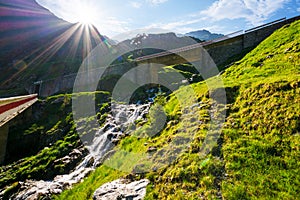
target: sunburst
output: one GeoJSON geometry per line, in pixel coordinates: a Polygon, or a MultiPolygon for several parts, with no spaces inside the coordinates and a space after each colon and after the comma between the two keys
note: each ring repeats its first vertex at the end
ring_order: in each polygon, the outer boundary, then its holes
{"type": "Polygon", "coordinates": [[[82,24],[93,24],[97,19],[97,12],[95,8],[93,8],[90,4],[86,4],[80,3],[82,4],[77,5],[76,14],[77,12],[76,18],[75,20],[82,24]]]}

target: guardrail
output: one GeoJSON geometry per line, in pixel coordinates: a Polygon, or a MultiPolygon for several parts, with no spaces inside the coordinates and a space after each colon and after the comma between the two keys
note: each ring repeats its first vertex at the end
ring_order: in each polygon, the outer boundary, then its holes
{"type": "MultiPolygon", "coordinates": [[[[11,109],[15,108],[32,100],[36,98],[37,98],[37,94],[33,94],[35,95],[28,95],[27,97],[25,96],[15,98],[16,101],[10,102],[0,106],[0,114],[1,114],[11,109]]],[[[8,99],[4,99],[2,100],[6,100],[11,99],[9,100],[13,100],[13,98],[8,98],[8,99]]]]}
{"type": "Polygon", "coordinates": [[[210,44],[226,40],[230,38],[238,36],[243,34],[243,30],[239,30],[221,37],[211,40],[194,44],[170,50],[171,51],[166,51],[149,55],[144,56],[136,58],[134,61],[139,62],[149,59],[157,57],[160,57],[173,54],[179,53],[185,51],[190,50],[204,46],[210,44]]]}
{"type": "Polygon", "coordinates": [[[160,57],[172,54],[181,52],[186,50],[190,50],[196,48],[197,48],[200,46],[204,46],[215,43],[220,42],[226,40],[230,38],[236,37],[240,35],[254,31],[260,29],[282,22],[286,21],[286,17],[279,19],[250,29],[244,31],[242,30],[236,31],[232,33],[226,35],[212,40],[206,41],[199,43],[191,45],[185,47],[179,48],[164,52],[153,54],[141,57],[135,59],[135,61],[139,62],[145,60],[157,57],[160,57]]]}
{"type": "Polygon", "coordinates": [[[259,26],[249,29],[245,30],[245,33],[251,32],[262,28],[270,26],[274,24],[280,23],[281,22],[286,21],[286,17],[276,20],[273,21],[259,26]]]}

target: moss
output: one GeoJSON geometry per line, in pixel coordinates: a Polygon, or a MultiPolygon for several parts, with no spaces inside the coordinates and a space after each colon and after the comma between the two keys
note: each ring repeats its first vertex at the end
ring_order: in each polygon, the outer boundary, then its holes
{"type": "MultiPolygon", "coordinates": [[[[212,93],[218,93],[220,87],[216,85],[209,89],[204,81],[180,88],[165,98],[161,98],[154,103],[153,110],[149,113],[149,122],[139,124],[139,128],[130,136],[123,139],[115,149],[115,154],[81,183],[77,184],[74,188],[65,191],[54,199],[91,199],[93,193],[100,185],[131,173],[140,174],[136,178],[147,177],[151,182],[147,188],[146,199],[288,199],[295,199],[300,192],[299,139],[300,81],[299,83],[300,67],[299,59],[300,53],[300,20],[277,31],[240,60],[236,62],[225,71],[222,75],[228,102],[218,115],[226,110],[226,121],[221,132],[207,131],[212,127],[210,109],[215,108],[216,100],[210,98],[212,93]],[[216,142],[209,154],[202,156],[202,146],[206,137],[213,138],[220,133],[220,137],[216,142]],[[161,111],[165,112],[167,121],[160,131],[155,130],[155,134],[148,136],[158,120],[157,116],[161,111]],[[107,167],[118,168],[121,172],[107,167]],[[198,109],[192,109],[196,105],[198,109]]],[[[52,127],[56,125],[55,129],[65,123],[70,124],[69,134],[62,140],[56,142],[54,146],[43,150],[36,156],[25,159],[17,169],[0,174],[0,183],[4,184],[16,180],[32,177],[46,169],[50,162],[57,157],[60,152],[67,153],[69,143],[77,145],[74,127],[70,116],[60,123],[56,120],[52,127]]],[[[192,69],[188,65],[164,67],[165,72],[170,73],[175,70],[180,70],[189,75],[192,69]]],[[[109,111],[109,105],[99,103],[99,109],[98,120],[103,121],[102,117],[109,111]]],[[[82,126],[86,134],[94,127],[82,126]]],[[[58,165],[55,169],[60,172],[62,167],[58,165]]],[[[39,130],[39,126],[33,126],[32,130],[39,130]]],[[[69,99],[65,98],[63,102],[68,105],[69,99]]],[[[212,83],[217,77],[209,79],[212,83]]],[[[47,101],[53,102],[50,97],[47,101]]]]}
{"type": "Polygon", "coordinates": [[[84,182],[76,185],[71,189],[73,190],[68,190],[64,191],[61,195],[57,196],[53,196],[53,199],[60,200],[58,199],[66,200],[70,199],[70,200],[75,198],[78,199],[82,199],[86,200],[88,199],[92,199],[92,196],[95,190],[103,184],[114,180],[120,178],[125,173],[110,168],[105,166],[100,166],[100,167],[89,175],[89,177],[85,178],[84,182]]]}
{"type": "MultiPolygon", "coordinates": [[[[59,163],[53,165],[54,161],[65,156],[73,150],[81,145],[80,139],[77,133],[76,128],[87,130],[90,132],[94,131],[89,127],[76,127],[73,118],[71,111],[71,100],[72,95],[68,94],[62,94],[50,97],[45,100],[40,102],[44,108],[38,111],[40,116],[37,120],[29,124],[19,127],[15,127],[14,135],[19,135],[25,139],[32,135],[42,139],[35,145],[40,148],[32,155],[27,156],[20,160],[9,164],[9,165],[0,167],[0,188],[1,188],[16,181],[23,181],[26,179],[46,180],[51,179],[58,174],[68,173],[69,168],[67,166],[63,166],[59,163]],[[52,109],[57,109],[56,111],[52,109]]],[[[72,94],[77,98],[84,96],[98,97],[98,104],[104,103],[103,108],[109,106],[103,102],[108,99],[109,93],[103,92],[98,92],[94,93],[90,93],[72,94]]],[[[91,117],[95,118],[97,116],[91,116],[82,120],[88,121],[91,117]]],[[[15,144],[13,148],[18,148],[15,144]]]]}

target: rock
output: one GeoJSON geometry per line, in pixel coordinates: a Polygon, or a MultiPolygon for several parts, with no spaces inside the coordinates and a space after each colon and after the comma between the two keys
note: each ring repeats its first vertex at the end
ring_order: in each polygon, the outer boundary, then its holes
{"type": "Polygon", "coordinates": [[[55,104],[62,103],[63,102],[65,97],[60,97],[51,102],[51,104],[55,104]]]}
{"type": "Polygon", "coordinates": [[[82,152],[80,150],[76,149],[74,149],[70,154],[71,157],[77,157],[82,156],[82,152]]]}
{"type": "Polygon", "coordinates": [[[157,148],[155,147],[149,147],[147,150],[148,153],[157,151],[157,148]]]}
{"type": "Polygon", "coordinates": [[[168,122],[167,125],[168,126],[173,126],[179,123],[179,121],[177,120],[172,120],[168,122]]]}
{"type": "Polygon", "coordinates": [[[156,166],[152,168],[153,173],[154,172],[157,172],[158,168],[156,166]]]}
{"type": "Polygon", "coordinates": [[[0,199],[8,199],[9,197],[10,196],[15,193],[20,189],[21,185],[21,183],[20,182],[16,182],[14,183],[2,190],[0,190],[0,199]]]}
{"type": "Polygon", "coordinates": [[[86,167],[92,167],[94,165],[95,159],[94,157],[91,157],[86,164],[86,167]]]}
{"type": "Polygon", "coordinates": [[[291,49],[292,48],[288,48],[284,50],[284,53],[286,53],[290,51],[291,49]]]}
{"type": "Polygon", "coordinates": [[[64,169],[66,172],[72,170],[83,158],[87,153],[85,149],[83,148],[79,148],[81,149],[74,149],[67,155],[61,158],[55,160],[53,163],[58,166],[59,165],[64,165],[64,169]]]}
{"type": "Polygon", "coordinates": [[[22,184],[21,188],[22,192],[21,192],[15,197],[12,199],[20,200],[24,200],[28,199],[32,200],[45,199],[50,199],[51,194],[58,194],[62,192],[62,187],[61,185],[56,183],[50,184],[49,182],[43,181],[36,181],[36,182],[27,180],[29,181],[22,184]]]}
{"type": "Polygon", "coordinates": [[[181,83],[183,84],[187,84],[188,82],[188,80],[182,80],[181,83]]]}
{"type": "Polygon", "coordinates": [[[120,199],[129,200],[139,200],[143,199],[146,193],[146,187],[149,183],[149,179],[143,179],[138,181],[130,182],[130,180],[126,179],[119,179],[114,181],[103,185],[95,191],[94,195],[93,196],[93,200],[122,200],[120,199]]]}
{"type": "Polygon", "coordinates": [[[120,139],[116,138],[114,139],[112,139],[111,142],[115,145],[117,145],[120,141],[120,139]]]}
{"type": "Polygon", "coordinates": [[[190,123],[192,123],[197,121],[197,118],[196,117],[192,117],[191,119],[190,117],[190,123]]]}
{"type": "MultiPolygon", "coordinates": [[[[106,125],[99,129],[99,134],[91,141],[81,141],[86,145],[78,147],[63,157],[56,159],[51,166],[51,177],[54,176],[53,180],[50,178],[40,177],[45,179],[48,181],[40,180],[35,181],[33,180],[26,180],[25,183],[21,183],[18,185],[18,194],[12,194],[11,199],[17,199],[21,200],[29,199],[33,200],[42,199],[51,199],[51,194],[59,194],[64,190],[79,182],[98,166],[115,153],[112,149],[111,139],[117,142],[123,137],[124,133],[120,132],[122,129],[127,130],[128,126],[138,120],[143,119],[144,114],[148,112],[149,104],[146,105],[118,105],[117,110],[119,111],[128,113],[129,118],[128,122],[122,123],[121,127],[116,120],[107,121],[106,125]],[[87,150],[93,150],[92,154],[87,150]],[[87,144],[92,143],[92,146],[87,144]]],[[[146,187],[149,182],[148,180],[135,181],[135,182],[128,181],[124,180],[108,184],[97,193],[95,193],[95,199],[142,199],[146,192],[146,187]],[[106,188],[110,189],[107,191],[104,189],[106,188]]],[[[3,193],[0,190],[0,195],[3,193]]]]}

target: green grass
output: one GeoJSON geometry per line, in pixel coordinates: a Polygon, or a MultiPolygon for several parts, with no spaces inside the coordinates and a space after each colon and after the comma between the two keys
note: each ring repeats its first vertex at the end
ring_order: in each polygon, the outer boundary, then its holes
{"type": "MultiPolygon", "coordinates": [[[[27,137],[37,137],[40,139],[29,145],[31,148],[30,154],[16,162],[12,162],[0,167],[0,188],[7,187],[17,181],[23,181],[27,179],[48,180],[53,178],[58,174],[69,173],[69,167],[60,162],[53,162],[56,160],[65,156],[75,148],[79,148],[82,144],[76,130],[76,126],[73,118],[71,105],[71,97],[76,98],[95,98],[95,102],[100,108],[97,115],[102,116],[99,120],[100,124],[106,119],[101,115],[106,112],[108,105],[106,102],[109,97],[109,93],[105,92],[96,92],[96,93],[64,94],[49,97],[45,100],[40,100],[37,104],[39,103],[38,118],[30,123],[20,126],[11,127],[10,133],[8,141],[10,145],[14,144],[14,149],[16,149],[23,145],[23,141],[28,141],[27,137]],[[48,144],[52,142],[52,146],[48,144]]],[[[87,133],[94,131],[89,125],[89,123],[84,123],[81,127],[77,127],[87,133]]],[[[87,121],[92,117],[97,119],[97,116],[87,116],[83,120],[87,121]]],[[[16,155],[19,156],[20,152],[16,155]]]]}
{"type": "MultiPolygon", "coordinates": [[[[63,167],[57,165],[53,165],[53,161],[68,154],[71,150],[80,146],[80,141],[78,136],[76,133],[76,129],[72,117],[67,116],[64,120],[58,122],[51,128],[47,131],[47,135],[41,136],[46,133],[43,131],[48,130],[42,125],[38,125],[35,123],[27,129],[23,130],[23,136],[19,137],[25,138],[32,134],[39,134],[42,138],[46,139],[48,134],[48,137],[57,137],[57,141],[54,140],[54,145],[43,148],[36,153],[35,155],[24,158],[15,163],[11,163],[6,166],[2,166],[0,169],[0,188],[11,183],[15,181],[23,181],[30,178],[35,179],[51,179],[57,174],[66,172],[63,167]]],[[[22,130],[17,133],[22,134],[22,130]]]]}
{"type": "Polygon", "coordinates": [[[228,175],[222,185],[223,191],[223,195],[226,199],[247,198],[251,199],[256,197],[265,198],[292,199],[298,195],[300,182],[299,177],[300,170],[299,155],[299,129],[300,89],[291,87],[292,82],[287,82],[283,81],[274,83],[262,84],[247,90],[243,92],[232,107],[233,112],[227,119],[224,130],[224,139],[223,150],[226,172],[228,175]]]}
{"type": "MultiPolygon", "coordinates": [[[[167,101],[163,104],[168,122],[159,134],[146,138],[152,123],[146,123],[130,137],[123,139],[118,147],[117,152],[106,164],[122,170],[129,173],[138,169],[151,170],[158,166],[157,170],[143,174],[152,182],[147,189],[146,199],[214,199],[223,197],[225,199],[295,199],[300,190],[299,122],[300,98],[299,79],[300,65],[299,60],[300,52],[300,21],[277,31],[239,61],[226,70],[222,76],[227,96],[227,117],[217,146],[212,149],[211,153],[204,157],[200,156],[202,144],[209,128],[210,117],[208,112],[214,101],[209,98],[207,86],[202,82],[192,85],[194,93],[186,87],[181,88],[169,96],[167,101]],[[172,154],[172,150],[167,148],[178,137],[182,140],[193,135],[190,145],[170,164],[162,165],[172,154]],[[192,112],[193,116],[184,115],[184,110],[195,103],[195,99],[203,103],[201,109],[192,112]],[[158,148],[151,159],[146,159],[148,147],[158,148]],[[165,157],[158,156],[161,154],[165,155],[165,157]]],[[[69,198],[77,197],[76,189],[72,189],[67,192],[69,198]]],[[[166,71],[177,70],[181,71],[183,67],[166,67],[166,71]]],[[[83,188],[83,184],[88,184],[92,177],[88,177],[85,182],[75,187],[83,188]]]]}
{"type": "MultiPolygon", "coordinates": [[[[218,198],[231,199],[296,199],[299,193],[300,183],[299,126],[300,94],[300,65],[299,61],[300,51],[300,21],[277,31],[239,61],[226,70],[222,76],[227,96],[227,117],[218,143],[206,157],[200,157],[201,147],[208,130],[210,118],[208,111],[214,101],[209,98],[207,86],[202,82],[192,85],[194,95],[184,86],[169,96],[164,106],[168,122],[160,133],[149,138],[144,137],[151,127],[151,123],[144,124],[133,136],[124,139],[117,148],[117,152],[107,164],[122,169],[128,173],[137,169],[151,170],[143,175],[148,178],[151,182],[147,189],[146,199],[214,199],[218,198]],[[193,137],[190,145],[170,165],[159,165],[173,153],[166,148],[179,136],[182,138],[189,137],[191,133],[193,137]],[[189,117],[184,117],[184,110],[195,103],[192,96],[203,103],[203,107],[193,115],[193,120],[189,117]],[[145,159],[146,152],[149,147],[154,147],[158,150],[153,154],[151,162],[145,159]],[[157,155],[166,152],[166,157],[161,158],[157,155]],[[138,161],[139,165],[132,164],[133,160],[138,161]],[[188,127],[183,131],[182,126],[188,127]],[[156,166],[161,167],[153,171],[156,166]],[[125,170],[125,165],[130,167],[125,170]]],[[[75,198],[76,192],[72,188],[67,194],[75,198]]],[[[166,68],[165,70],[173,70],[173,68],[166,68]]]]}
{"type": "Polygon", "coordinates": [[[88,178],[85,178],[83,183],[75,185],[72,189],[73,190],[68,190],[64,191],[61,195],[57,196],[53,196],[53,199],[58,200],[68,200],[79,199],[83,199],[87,200],[92,198],[94,191],[98,188],[103,184],[114,180],[120,178],[124,173],[102,165],[97,169],[90,174],[88,178]]]}
{"type": "MultiPolygon", "coordinates": [[[[220,137],[208,155],[203,156],[202,146],[210,128],[215,128],[210,124],[211,118],[208,110],[214,107],[216,102],[209,95],[209,89],[205,82],[201,82],[182,87],[164,99],[160,97],[151,109],[148,123],[136,123],[138,129],[129,137],[124,138],[115,149],[116,153],[101,166],[85,178],[83,182],[75,185],[72,189],[64,191],[61,195],[52,198],[57,199],[91,199],[94,192],[98,187],[105,183],[132,173],[137,173],[136,179],[147,177],[151,182],[147,188],[146,199],[293,199],[297,199],[300,189],[300,144],[299,140],[300,124],[300,58],[300,20],[277,31],[240,60],[236,62],[221,75],[227,96],[226,113],[226,120],[221,131],[212,131],[208,136],[212,138],[220,133],[220,137]],[[161,116],[161,107],[165,111],[167,122],[160,131],[154,129],[160,120],[156,117],[161,116]],[[191,106],[201,101],[197,110],[191,106]],[[151,148],[156,150],[150,153],[146,152],[151,148]],[[153,130],[157,134],[151,134],[153,130]]],[[[56,151],[64,148],[64,142],[58,141],[54,149],[41,151],[41,155],[49,160],[54,159],[56,151]]],[[[211,91],[216,93],[221,86],[215,83],[219,77],[214,77],[209,80],[212,86],[211,91]]],[[[181,70],[187,67],[186,73],[191,73],[189,66],[179,66],[166,67],[164,71],[181,70]]],[[[46,160],[36,155],[30,162],[39,162],[39,167],[47,164],[46,160]]],[[[19,171],[25,171],[32,170],[24,165],[19,171]]],[[[107,106],[102,105],[102,114],[107,112],[107,106]]],[[[37,124],[32,130],[39,129],[37,124]]],[[[54,130],[54,125],[61,126],[61,124],[53,123],[54,130]]]]}

